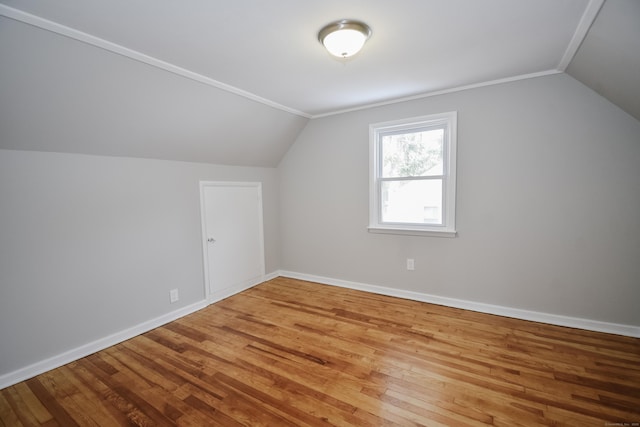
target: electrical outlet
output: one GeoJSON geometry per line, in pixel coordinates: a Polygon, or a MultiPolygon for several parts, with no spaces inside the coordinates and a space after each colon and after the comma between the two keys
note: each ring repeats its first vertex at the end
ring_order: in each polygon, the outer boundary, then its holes
{"type": "Polygon", "coordinates": [[[179,294],[178,289],[174,289],[170,290],[170,302],[173,303],[177,302],[179,299],[179,294]]]}
{"type": "Polygon", "coordinates": [[[415,266],[414,259],[408,258],[406,262],[407,270],[414,270],[415,268],[415,266]]]}

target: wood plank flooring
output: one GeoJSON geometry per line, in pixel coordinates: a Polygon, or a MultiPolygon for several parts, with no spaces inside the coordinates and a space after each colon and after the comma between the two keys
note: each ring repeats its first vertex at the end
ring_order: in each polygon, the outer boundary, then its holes
{"type": "Polygon", "coordinates": [[[640,339],[551,326],[360,292],[279,277],[174,322],[80,360],[0,391],[0,425],[7,426],[271,426],[563,426],[633,425],[640,422],[640,339]]]}

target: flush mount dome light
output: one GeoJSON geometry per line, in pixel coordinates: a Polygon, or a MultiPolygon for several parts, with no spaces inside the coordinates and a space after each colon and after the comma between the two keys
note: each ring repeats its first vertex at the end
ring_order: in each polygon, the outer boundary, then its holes
{"type": "Polygon", "coordinates": [[[364,44],[371,34],[371,28],[364,23],[359,21],[345,19],[340,21],[332,22],[321,29],[318,35],[319,40],[331,54],[337,57],[344,58],[350,57],[360,51],[364,44]]]}

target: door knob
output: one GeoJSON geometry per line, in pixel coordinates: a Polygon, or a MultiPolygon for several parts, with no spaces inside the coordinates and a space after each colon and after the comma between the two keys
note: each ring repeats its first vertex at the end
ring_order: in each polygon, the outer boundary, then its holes
{"type": "Polygon", "coordinates": [[[211,237],[210,236],[207,240],[207,242],[211,243],[215,242],[215,239],[211,237]]]}

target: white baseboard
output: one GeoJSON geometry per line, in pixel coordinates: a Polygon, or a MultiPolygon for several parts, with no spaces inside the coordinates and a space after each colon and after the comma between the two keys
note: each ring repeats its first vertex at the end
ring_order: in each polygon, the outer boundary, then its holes
{"type": "Polygon", "coordinates": [[[124,330],[102,338],[63,353],[41,361],[4,375],[0,376],[0,389],[7,387],[45,372],[51,370],[119,343],[151,330],[199,310],[207,306],[207,302],[203,300],[198,302],[171,312],[124,330]]]}
{"type": "Polygon", "coordinates": [[[464,309],[473,311],[562,326],[634,337],[640,337],[640,326],[618,324],[512,308],[409,291],[307,274],[288,271],[276,271],[254,280],[246,282],[239,286],[228,289],[221,293],[210,296],[208,301],[203,300],[84,345],[9,373],[0,375],[0,389],[10,386],[127,340],[204,308],[211,303],[220,300],[269,280],[281,276],[384,295],[464,309]]]}
{"type": "Polygon", "coordinates": [[[288,271],[279,271],[280,276],[308,281],[379,294],[463,309],[513,318],[586,330],[609,333],[633,337],[640,337],[640,326],[611,323],[593,320],[519,309],[445,297],[398,289],[379,286],[331,278],[288,271]]]}
{"type": "Polygon", "coordinates": [[[211,293],[207,299],[209,305],[251,288],[259,284],[267,281],[277,277],[280,275],[278,271],[276,271],[257,278],[248,280],[239,284],[211,293]]]}
{"type": "Polygon", "coordinates": [[[0,376],[0,389],[10,386],[89,355],[137,336],[170,322],[202,309],[215,302],[279,276],[281,274],[276,271],[233,288],[228,289],[223,293],[215,295],[216,299],[211,298],[200,301],[150,320],[144,322],[124,330],[102,338],[52,357],[0,376]]]}

